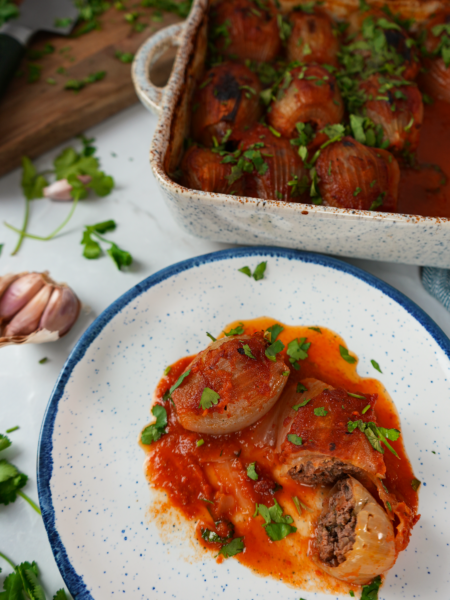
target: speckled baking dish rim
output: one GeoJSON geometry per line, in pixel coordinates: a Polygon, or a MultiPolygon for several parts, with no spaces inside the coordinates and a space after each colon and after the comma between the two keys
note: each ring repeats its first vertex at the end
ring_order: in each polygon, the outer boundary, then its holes
{"type": "Polygon", "coordinates": [[[168,147],[174,113],[185,83],[185,75],[194,49],[196,36],[208,5],[208,0],[195,0],[188,20],[160,31],[145,42],[136,55],[132,68],[132,76],[137,94],[144,106],[159,116],[150,151],[150,163],[157,182],[173,216],[179,225],[197,237],[230,243],[257,245],[263,243],[339,255],[420,265],[450,268],[450,219],[444,218],[337,208],[259,199],[191,190],[172,181],[164,170],[164,158],[168,147]],[[149,74],[151,65],[171,46],[179,47],[168,84],[163,88],[158,88],[151,83],[149,74]]]}

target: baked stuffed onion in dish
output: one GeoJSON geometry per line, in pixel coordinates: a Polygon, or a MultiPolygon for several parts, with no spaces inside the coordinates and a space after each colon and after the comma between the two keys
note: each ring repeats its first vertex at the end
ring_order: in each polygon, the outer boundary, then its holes
{"type": "Polygon", "coordinates": [[[146,453],[145,472],[150,485],[164,495],[160,509],[167,513],[171,510],[184,517],[193,539],[219,563],[231,556],[260,575],[274,577],[301,590],[325,590],[334,594],[377,589],[408,543],[417,519],[419,481],[415,478],[403,444],[399,419],[394,405],[380,381],[360,378],[356,371],[357,361],[338,334],[318,326],[288,326],[266,317],[227,325],[217,338],[207,332],[210,341],[198,355],[183,357],[167,369],[156,390],[152,413],[154,420],[141,431],[140,444],[146,453]]]}
{"type": "Polygon", "coordinates": [[[187,87],[184,144],[171,163],[169,175],[188,189],[281,202],[294,202],[351,210],[450,217],[450,136],[447,131],[450,121],[450,9],[438,0],[411,8],[408,2],[338,2],[274,2],[270,0],[216,0],[210,2],[202,57],[187,87]],[[265,128],[267,141],[271,135],[276,159],[269,149],[252,154],[260,140],[254,139],[255,130],[260,136],[259,128],[265,128]],[[437,185],[433,171],[442,174],[437,185]]]}

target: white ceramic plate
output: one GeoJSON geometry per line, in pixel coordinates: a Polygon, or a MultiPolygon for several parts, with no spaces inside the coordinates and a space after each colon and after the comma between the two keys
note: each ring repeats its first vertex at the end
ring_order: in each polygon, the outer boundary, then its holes
{"type": "Polygon", "coordinates": [[[46,527],[55,558],[67,586],[76,600],[121,598],[136,599],[254,600],[331,598],[323,595],[295,590],[278,581],[260,578],[231,558],[220,566],[211,558],[189,561],[193,548],[177,523],[172,535],[160,536],[160,528],[147,516],[152,494],[142,472],[143,454],[136,441],[140,430],[149,420],[149,409],[154,389],[166,366],[180,357],[201,350],[209,341],[204,332],[218,333],[230,321],[267,315],[289,324],[323,325],[341,334],[350,349],[358,355],[360,376],[376,376],[385,384],[399,409],[405,444],[417,476],[423,481],[420,499],[421,520],[413,532],[411,543],[388,575],[379,599],[422,598],[449,599],[450,545],[449,499],[450,341],[423,311],[395,289],[361,270],[326,256],[263,247],[227,250],[182,262],[151,276],[112,304],[83,335],[66,363],[53,392],[42,427],[38,461],[39,498],[46,527]],[[237,271],[245,264],[253,268],[264,259],[268,263],[265,280],[256,282],[237,271]],[[369,359],[377,359],[383,371],[382,376],[373,370],[369,359]]]}

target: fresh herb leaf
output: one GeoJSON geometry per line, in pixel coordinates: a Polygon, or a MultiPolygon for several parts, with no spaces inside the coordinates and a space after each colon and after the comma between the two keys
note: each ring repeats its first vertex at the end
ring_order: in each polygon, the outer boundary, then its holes
{"type": "Polygon", "coordinates": [[[366,406],[361,412],[362,415],[363,413],[363,415],[370,410],[371,406],[370,404],[366,406]]]}
{"type": "Polygon", "coordinates": [[[365,399],[365,396],[361,395],[360,395],[353,393],[347,391],[347,394],[352,397],[359,399],[365,399]]]}
{"type": "Polygon", "coordinates": [[[188,371],[184,372],[170,388],[168,392],[164,395],[163,400],[172,399],[171,395],[181,384],[184,380],[191,372],[190,368],[188,371]]]}
{"type": "Polygon", "coordinates": [[[66,17],[68,18],[59,18],[55,19],[54,24],[55,27],[60,28],[64,28],[70,26],[72,22],[72,18],[66,17]]]}
{"type": "Polygon", "coordinates": [[[201,447],[205,442],[204,443],[204,439],[201,439],[196,441],[196,445],[197,447],[201,447]]]}
{"type": "Polygon", "coordinates": [[[299,446],[301,446],[303,442],[301,437],[295,434],[288,434],[287,437],[288,441],[289,441],[293,444],[299,446]]]}
{"type": "Polygon", "coordinates": [[[250,268],[247,266],[245,266],[237,270],[240,272],[241,272],[249,277],[251,277],[252,274],[250,268]]]}
{"type": "MultiPolygon", "coordinates": [[[[0,451],[2,451],[11,446],[11,442],[8,437],[2,434],[0,434],[0,451]]],[[[14,429],[7,430],[7,434],[8,433],[15,430],[14,429]]]]}
{"type": "Polygon", "coordinates": [[[414,491],[417,491],[419,488],[422,482],[415,478],[413,478],[411,482],[411,486],[414,491]]]}
{"type": "Polygon", "coordinates": [[[251,479],[255,481],[258,480],[258,476],[256,472],[255,467],[256,463],[254,462],[253,462],[249,464],[247,468],[247,476],[251,479]]]}
{"type": "Polygon", "coordinates": [[[297,531],[297,528],[290,524],[294,521],[290,515],[283,515],[283,510],[276,500],[274,498],[274,505],[269,508],[261,504],[256,504],[256,509],[253,516],[255,517],[259,514],[264,518],[265,522],[263,525],[269,538],[273,541],[279,541],[283,539],[288,535],[297,531]]]}
{"type": "Polygon", "coordinates": [[[284,348],[285,347],[283,343],[279,340],[277,340],[265,349],[265,356],[270,360],[273,362],[276,362],[276,355],[281,352],[284,348]]]}
{"type": "Polygon", "coordinates": [[[233,328],[228,332],[223,332],[227,337],[235,335],[242,335],[244,332],[244,326],[242,322],[240,322],[238,326],[234,328],[233,328]]]}
{"type": "Polygon", "coordinates": [[[307,338],[297,338],[288,343],[287,349],[287,354],[290,358],[290,362],[294,363],[299,360],[304,360],[308,358],[308,354],[307,352],[312,343],[306,341],[307,338]]]}
{"type": "Polygon", "coordinates": [[[57,591],[53,598],[53,600],[68,600],[67,596],[64,589],[61,589],[57,591]]]}
{"type": "Polygon", "coordinates": [[[46,357],[44,357],[38,361],[40,363],[38,364],[43,364],[47,363],[49,359],[46,357]]]}
{"type": "Polygon", "coordinates": [[[157,441],[166,433],[165,429],[167,425],[167,413],[165,408],[157,403],[152,409],[152,413],[156,418],[156,422],[148,426],[142,431],[141,438],[141,443],[147,445],[157,441]]]}
{"type": "Polygon", "coordinates": [[[218,404],[220,399],[220,395],[210,388],[205,387],[202,393],[200,402],[199,407],[205,410],[210,408],[214,405],[218,404]]]}
{"type": "Polygon", "coordinates": [[[113,260],[119,270],[125,266],[130,266],[133,260],[130,253],[120,248],[115,244],[111,242],[111,245],[107,252],[113,260]]]}
{"type": "Polygon", "coordinates": [[[19,472],[17,468],[4,459],[0,460],[0,504],[4,504],[6,505],[15,501],[19,490],[24,487],[28,479],[26,475],[19,472]]]}
{"type": "Polygon", "coordinates": [[[254,357],[248,344],[244,344],[242,348],[244,352],[245,356],[246,356],[252,359],[256,360],[256,357],[254,357]]]}
{"type": "Polygon", "coordinates": [[[314,409],[314,412],[315,416],[325,417],[328,413],[328,411],[323,407],[318,407],[314,409]]]}
{"type": "Polygon", "coordinates": [[[14,3],[9,0],[0,0],[0,27],[7,21],[11,19],[17,18],[19,15],[19,10],[15,3],[14,3]]]}
{"type": "Polygon", "coordinates": [[[129,52],[122,52],[118,49],[115,53],[115,57],[119,59],[120,62],[127,64],[132,63],[134,58],[134,54],[129,52]]]}
{"type": "Polygon", "coordinates": [[[347,362],[350,364],[352,364],[356,362],[356,358],[350,355],[348,351],[344,346],[340,345],[339,344],[339,349],[341,357],[347,362]]]}
{"type": "Polygon", "coordinates": [[[381,577],[377,576],[370,584],[363,586],[362,590],[362,594],[360,600],[378,600],[378,591],[382,583],[381,577]]]}
{"type": "Polygon", "coordinates": [[[355,597],[354,591],[352,589],[351,591],[350,589],[349,594],[351,597],[355,597]]]}
{"type": "Polygon", "coordinates": [[[284,329],[284,327],[278,324],[271,325],[273,326],[268,327],[264,335],[264,336],[268,341],[272,343],[275,342],[280,334],[284,329]]]}
{"type": "Polygon", "coordinates": [[[376,361],[372,359],[371,362],[371,363],[374,368],[375,369],[381,373],[382,373],[381,369],[379,365],[376,361]]]}
{"type": "MultiPolygon", "coordinates": [[[[303,392],[308,391],[308,390],[305,385],[299,382],[297,385],[296,392],[296,393],[300,393],[303,392]]],[[[298,406],[303,406],[308,402],[304,400],[305,404],[302,403],[302,404],[298,406]]]]}
{"type": "Polygon", "coordinates": [[[208,332],[206,332],[206,334],[212,341],[213,342],[217,341],[215,340],[217,339],[208,332]]]}
{"type": "Polygon", "coordinates": [[[19,426],[14,426],[14,427],[7,429],[6,431],[7,435],[9,433],[11,433],[19,429],[19,426]]]}
{"type": "Polygon", "coordinates": [[[290,373],[289,369],[288,371],[286,371],[282,372],[282,376],[287,377],[289,377],[290,373]]]}
{"type": "Polygon", "coordinates": [[[119,270],[123,267],[131,265],[133,260],[130,253],[122,249],[113,242],[99,234],[116,229],[116,223],[112,220],[104,222],[89,226],[86,226],[82,236],[81,244],[84,245],[83,256],[89,259],[96,259],[102,254],[100,244],[91,237],[94,236],[102,242],[110,244],[110,246],[107,250],[107,252],[114,262],[119,270]]]}
{"type": "Polygon", "coordinates": [[[86,86],[102,80],[106,75],[106,71],[99,71],[89,75],[81,80],[71,79],[67,81],[64,86],[64,89],[72,91],[77,93],[86,86]]]}
{"type": "Polygon", "coordinates": [[[173,367],[169,366],[164,369],[164,376],[167,376],[171,370],[172,368],[173,367]]]}
{"type": "Polygon", "coordinates": [[[21,183],[23,192],[27,200],[31,200],[43,197],[43,188],[49,185],[47,181],[41,174],[40,176],[35,167],[28,157],[24,156],[22,159],[22,176],[21,183]]]}
{"type": "Polygon", "coordinates": [[[293,498],[292,496],[292,500],[296,508],[299,515],[303,514],[302,513],[302,511],[299,500],[295,495],[293,498]]]}
{"type": "MultiPolygon", "coordinates": [[[[234,528],[231,529],[230,535],[224,538],[218,535],[217,533],[206,528],[201,528],[201,535],[204,540],[209,543],[218,543],[223,544],[227,543],[230,538],[234,535],[234,528]]],[[[202,500],[207,501],[203,497],[202,500]]],[[[208,500],[209,503],[214,503],[208,500]]]]}
{"type": "Polygon", "coordinates": [[[264,278],[264,274],[267,266],[267,261],[263,261],[257,265],[253,273],[253,277],[255,281],[258,281],[264,278]]]}
{"type": "Polygon", "coordinates": [[[244,537],[240,538],[236,538],[227,544],[222,547],[219,552],[218,556],[221,555],[225,557],[223,558],[228,558],[236,555],[244,551],[244,537]]]}
{"type": "Polygon", "coordinates": [[[384,449],[381,444],[383,443],[397,458],[399,458],[397,453],[392,447],[387,440],[395,441],[400,437],[400,432],[396,429],[388,429],[378,426],[373,422],[363,422],[362,420],[348,421],[347,426],[349,433],[352,433],[357,428],[366,435],[368,440],[374,449],[384,455],[384,449]]]}
{"type": "Polygon", "coordinates": [[[307,328],[321,334],[322,332],[320,328],[318,327],[309,327],[307,328]]]}

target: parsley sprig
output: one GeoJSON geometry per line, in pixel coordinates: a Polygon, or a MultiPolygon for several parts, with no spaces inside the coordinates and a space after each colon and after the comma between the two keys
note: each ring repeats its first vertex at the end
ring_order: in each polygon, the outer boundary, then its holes
{"type": "Polygon", "coordinates": [[[293,522],[293,518],[289,515],[283,515],[283,510],[275,498],[273,507],[268,507],[262,504],[256,504],[254,517],[261,515],[265,522],[263,525],[269,538],[273,541],[279,541],[288,536],[288,535],[297,531],[296,527],[291,525],[293,522]]]}
{"type": "Polygon", "coordinates": [[[142,431],[141,436],[141,440],[142,444],[148,445],[159,440],[166,432],[167,422],[167,411],[162,405],[156,404],[152,409],[152,413],[156,419],[155,423],[148,426],[142,431]]]}
{"type": "Polygon", "coordinates": [[[82,238],[81,243],[84,247],[83,252],[83,256],[88,259],[98,259],[102,254],[102,249],[99,243],[94,239],[94,237],[101,241],[110,245],[106,253],[111,257],[119,270],[123,267],[131,265],[133,260],[130,253],[122,249],[115,243],[105,238],[101,234],[105,233],[116,229],[116,223],[112,220],[106,221],[85,227],[82,238]]]}
{"type": "Polygon", "coordinates": [[[363,422],[362,420],[348,421],[347,426],[348,432],[352,434],[355,429],[358,429],[365,434],[368,440],[374,449],[384,455],[385,450],[382,446],[382,443],[389,449],[392,454],[399,458],[398,454],[389,443],[387,440],[396,441],[400,435],[400,431],[396,429],[388,429],[378,426],[373,422],[363,422]]]}
{"type": "MultiPolygon", "coordinates": [[[[16,566],[9,558],[0,552],[0,557],[8,563],[14,571],[8,575],[3,583],[3,592],[0,593],[1,600],[21,600],[25,598],[28,600],[46,600],[45,591],[39,580],[39,572],[38,567],[35,561],[31,562],[26,561],[16,566]]],[[[59,589],[53,597],[53,600],[69,600],[64,589],[59,589]]]]}

